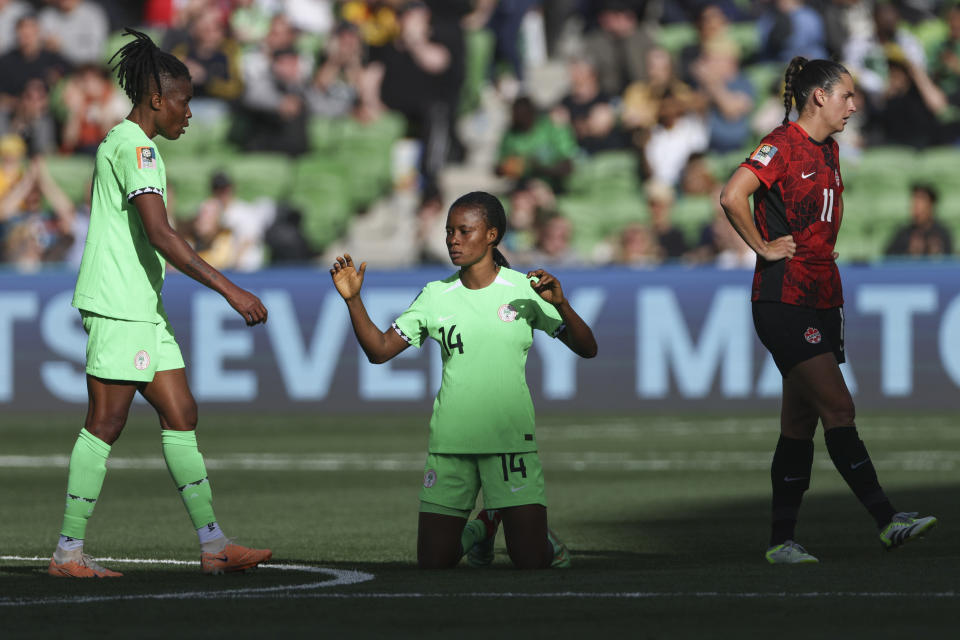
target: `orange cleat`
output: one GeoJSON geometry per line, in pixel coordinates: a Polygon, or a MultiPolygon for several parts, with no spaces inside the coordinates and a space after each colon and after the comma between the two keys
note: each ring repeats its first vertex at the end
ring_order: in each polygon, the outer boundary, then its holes
{"type": "Polygon", "coordinates": [[[80,553],[69,559],[63,558],[60,563],[56,554],[52,557],[48,569],[48,574],[55,577],[78,578],[106,578],[123,577],[122,573],[110,570],[101,566],[87,554],[80,553]]]}
{"type": "Polygon", "coordinates": [[[241,571],[255,567],[262,562],[269,560],[273,556],[270,549],[253,549],[228,542],[221,552],[202,552],[201,557],[201,566],[203,573],[216,575],[225,573],[241,571]]]}

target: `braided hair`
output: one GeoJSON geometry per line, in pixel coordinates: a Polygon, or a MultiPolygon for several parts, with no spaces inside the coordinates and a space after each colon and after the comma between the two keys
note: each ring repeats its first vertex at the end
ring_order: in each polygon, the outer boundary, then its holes
{"type": "Polygon", "coordinates": [[[127,27],[123,35],[131,35],[135,38],[121,47],[110,59],[108,64],[113,62],[114,58],[120,58],[110,71],[117,71],[120,86],[135,105],[150,92],[150,79],[155,82],[157,93],[162,94],[161,76],[172,78],[191,78],[188,69],[178,58],[159,49],[148,35],[127,27]]]}
{"type": "Polygon", "coordinates": [[[821,88],[829,92],[843,74],[849,75],[848,70],[842,65],[834,61],[819,59],[810,61],[801,56],[796,56],[790,62],[785,73],[785,85],[783,98],[785,111],[784,125],[788,123],[792,104],[796,103],[798,113],[803,111],[811,93],[816,88],[821,88]]]}
{"type": "Polygon", "coordinates": [[[509,263],[500,250],[496,248],[504,236],[506,229],[506,216],[503,205],[498,198],[487,192],[475,191],[466,194],[457,199],[450,207],[448,214],[459,207],[478,209],[482,214],[488,227],[495,228],[499,234],[493,244],[493,257],[495,265],[509,268],[509,263]]]}

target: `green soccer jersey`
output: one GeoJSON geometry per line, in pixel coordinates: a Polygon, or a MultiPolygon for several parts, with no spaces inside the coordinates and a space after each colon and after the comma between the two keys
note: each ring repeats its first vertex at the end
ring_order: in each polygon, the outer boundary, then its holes
{"type": "Polygon", "coordinates": [[[133,199],[143,193],[158,193],[166,200],[166,184],[165,167],[157,149],[138,124],[125,119],[110,131],[97,150],[92,189],[90,223],[72,303],[74,307],[109,317],[133,321],[160,322],[165,318],[161,295],[166,263],[149,241],[133,199]]]}
{"type": "Polygon", "coordinates": [[[463,287],[457,273],[444,280],[428,283],[410,306],[393,324],[394,329],[413,346],[420,347],[428,336],[440,343],[443,363],[441,386],[435,401],[430,426],[429,452],[452,454],[486,454],[535,451],[534,409],[525,378],[526,357],[533,340],[533,329],[539,329],[556,338],[564,326],[558,312],[532,289],[524,274],[501,266],[495,281],[484,289],[474,290],[463,287]]]}

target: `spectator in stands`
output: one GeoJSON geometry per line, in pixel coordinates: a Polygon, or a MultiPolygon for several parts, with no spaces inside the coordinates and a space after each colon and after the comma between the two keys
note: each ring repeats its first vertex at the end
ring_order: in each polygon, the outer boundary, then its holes
{"type": "Polygon", "coordinates": [[[416,213],[416,230],[417,260],[419,264],[440,265],[446,265],[450,262],[445,243],[446,231],[446,212],[444,208],[443,196],[436,185],[428,185],[424,188],[416,213]]]}
{"type": "Polygon", "coordinates": [[[0,134],[11,133],[18,135],[26,144],[26,149],[29,156],[56,152],[57,141],[56,123],[50,111],[48,91],[44,82],[39,79],[33,79],[28,81],[24,90],[9,112],[0,110],[0,134]]]}
{"type": "Polygon", "coordinates": [[[871,33],[852,34],[845,50],[844,63],[873,102],[880,102],[887,87],[889,72],[889,59],[905,60],[915,67],[925,70],[927,66],[926,57],[922,44],[906,29],[900,26],[900,12],[892,2],[878,2],[873,9],[874,29],[871,33]]]}
{"type": "Polygon", "coordinates": [[[214,268],[220,270],[232,269],[235,265],[236,247],[236,239],[231,230],[224,225],[220,217],[219,207],[214,203],[207,201],[200,207],[196,216],[188,225],[186,236],[188,241],[199,256],[214,268]]]}
{"type": "Polygon", "coordinates": [[[281,203],[278,207],[275,221],[267,230],[265,234],[265,241],[271,257],[271,264],[277,265],[284,264],[302,264],[314,258],[316,253],[306,240],[302,230],[302,213],[297,209],[281,203]]]}
{"type": "Polygon", "coordinates": [[[528,179],[520,181],[510,195],[507,222],[509,232],[504,239],[504,248],[509,252],[522,255],[533,250],[536,241],[535,226],[536,220],[548,212],[556,211],[557,206],[555,194],[547,183],[538,179],[528,179]]]}
{"type": "Polygon", "coordinates": [[[293,48],[274,51],[269,75],[265,77],[249,78],[246,83],[244,94],[231,137],[245,151],[274,151],[294,155],[302,154],[308,150],[307,125],[308,114],[306,98],[309,87],[308,77],[304,72],[300,55],[293,48]]]}
{"type": "Polygon", "coordinates": [[[341,6],[341,14],[344,20],[350,22],[358,27],[365,43],[371,47],[385,46],[393,40],[399,32],[399,23],[394,0],[348,0],[341,6]]]}
{"type": "Polygon", "coordinates": [[[21,137],[14,133],[6,133],[0,137],[0,198],[4,197],[7,192],[22,179],[25,167],[24,163],[27,151],[27,146],[21,137]]]}
{"type": "Polygon", "coordinates": [[[585,35],[585,50],[591,58],[599,74],[600,87],[605,93],[619,96],[630,83],[647,80],[646,53],[654,47],[655,41],[647,25],[640,20],[637,10],[638,3],[630,0],[600,0],[600,9],[597,16],[598,28],[585,35]]]}
{"type": "Polygon", "coordinates": [[[291,23],[298,31],[316,36],[324,37],[332,31],[335,22],[333,8],[334,3],[330,0],[280,0],[281,7],[280,11],[287,15],[291,23]]]}
{"type": "Polygon", "coordinates": [[[693,62],[690,71],[696,82],[696,87],[705,95],[707,102],[707,125],[709,129],[709,150],[721,153],[741,149],[748,142],[750,134],[749,117],[754,105],[752,85],[739,68],[738,49],[729,43],[714,41],[705,46],[700,58],[693,62]]]}
{"type": "Polygon", "coordinates": [[[652,130],[644,151],[651,177],[663,183],[673,186],[678,185],[685,165],[693,153],[706,151],[709,141],[709,131],[703,118],[684,103],[681,97],[669,91],[660,100],[658,114],[658,123],[652,130]]]}
{"type": "MultiPolygon", "coordinates": [[[[487,13],[486,27],[494,34],[495,42],[493,56],[491,62],[491,73],[500,62],[508,64],[515,79],[522,82],[525,75],[524,63],[520,39],[520,32],[523,21],[527,13],[539,7],[544,0],[478,0],[478,13],[487,13]]],[[[472,16],[475,21],[477,16],[472,16]]]]}
{"type": "Polygon", "coordinates": [[[573,159],[577,150],[576,140],[569,125],[556,122],[553,118],[539,114],[529,97],[521,96],[513,102],[511,123],[500,142],[496,172],[500,175],[517,180],[528,177],[542,178],[556,191],[562,191],[567,178],[573,170],[573,159]]]}
{"type": "Polygon", "coordinates": [[[49,5],[39,13],[39,24],[47,49],[58,53],[74,65],[102,63],[106,54],[105,47],[109,29],[109,23],[106,13],[100,5],[88,0],[50,0],[49,5]]]}
{"type": "Polygon", "coordinates": [[[570,244],[572,236],[573,227],[569,219],[555,212],[545,212],[538,216],[535,226],[536,240],[534,247],[531,251],[518,255],[517,261],[528,265],[549,265],[553,267],[570,267],[582,265],[582,261],[577,257],[570,244]]]}
{"type": "Polygon", "coordinates": [[[48,88],[53,86],[64,74],[70,65],[62,56],[45,48],[36,17],[32,14],[26,14],[18,20],[16,28],[17,47],[0,58],[0,68],[3,72],[0,76],[0,110],[10,111],[18,98],[23,92],[29,80],[38,79],[43,80],[48,88]]]}
{"type": "Polygon", "coordinates": [[[701,230],[698,244],[685,255],[686,260],[694,264],[710,264],[722,269],[751,268],[755,267],[756,255],[733,228],[720,205],[720,196],[721,186],[717,185],[710,197],[713,209],[713,217],[701,230]]]}
{"type": "Polygon", "coordinates": [[[80,66],[67,80],[62,91],[61,98],[66,108],[66,117],[61,130],[61,150],[67,153],[79,153],[94,155],[98,146],[108,132],[125,117],[129,110],[129,100],[119,91],[109,76],[106,69],[97,65],[88,64],[80,66]]]}
{"type": "Polygon", "coordinates": [[[434,29],[431,23],[431,11],[425,3],[413,1],[401,5],[398,14],[400,32],[394,40],[385,46],[371,49],[372,66],[381,79],[380,98],[387,107],[404,115],[408,122],[410,134],[422,142],[421,171],[426,182],[433,182],[447,159],[450,151],[452,129],[463,78],[462,70],[464,51],[461,33],[450,29],[434,29]]]}
{"type": "Polygon", "coordinates": [[[194,97],[191,103],[191,109],[198,124],[225,114],[227,110],[226,103],[239,98],[243,90],[239,45],[227,34],[227,26],[222,15],[215,11],[206,11],[197,15],[188,26],[188,40],[170,49],[171,53],[184,62],[190,72],[194,88],[194,97]]]}
{"type": "Polygon", "coordinates": [[[921,149],[932,145],[949,144],[957,138],[955,127],[945,126],[938,118],[950,108],[947,97],[931,80],[924,69],[913,64],[893,51],[894,56],[888,60],[888,79],[883,102],[875,117],[883,143],[906,145],[921,149]]]}
{"type": "Polygon", "coordinates": [[[652,267],[661,264],[661,250],[656,240],[655,234],[646,224],[635,222],[624,227],[620,233],[618,250],[615,255],[615,261],[619,264],[632,267],[652,267]]]}
{"type": "Polygon", "coordinates": [[[656,47],[648,51],[646,67],[648,76],[646,81],[631,83],[624,93],[621,108],[621,125],[629,139],[629,145],[637,154],[639,158],[638,166],[641,180],[648,178],[651,173],[644,151],[653,128],[657,124],[661,101],[664,95],[669,94],[677,99],[685,111],[698,111],[703,109],[704,97],[679,79],[675,71],[671,56],[666,49],[656,47]]]}
{"type": "Polygon", "coordinates": [[[945,40],[936,47],[931,65],[930,74],[933,80],[946,95],[950,103],[955,107],[960,107],[960,3],[955,3],[947,8],[944,18],[948,30],[945,40]]]}
{"type": "Polygon", "coordinates": [[[228,20],[229,30],[242,48],[253,48],[266,37],[270,27],[271,15],[266,5],[258,0],[233,0],[233,9],[230,13],[228,20]]]}
{"type": "Polygon", "coordinates": [[[914,183],[911,188],[911,203],[910,210],[911,222],[898,229],[886,250],[887,256],[942,256],[952,254],[953,250],[951,232],[936,218],[936,205],[939,198],[938,192],[932,185],[924,183],[914,183]]]}
{"type": "Polygon", "coordinates": [[[588,153],[620,148],[625,145],[617,121],[617,116],[612,97],[600,90],[596,71],[590,62],[582,59],[570,61],[568,68],[568,74],[570,81],[569,93],[564,97],[559,108],[561,117],[572,125],[579,147],[588,153]]]}
{"type": "Polygon", "coordinates": [[[698,152],[690,155],[684,169],[680,187],[681,193],[685,196],[702,196],[712,194],[716,189],[719,183],[710,166],[706,154],[698,152]]]}
{"type": "Polygon", "coordinates": [[[364,44],[355,25],[349,23],[341,23],[334,31],[317,63],[312,86],[307,96],[312,114],[325,117],[338,117],[349,113],[357,101],[358,89],[362,84],[364,71],[365,57],[364,44]]]}
{"type": "Polygon", "coordinates": [[[813,59],[827,58],[826,43],[826,31],[820,14],[809,6],[802,0],[774,0],[768,9],[757,19],[756,26],[761,46],[757,59],[764,61],[789,62],[793,57],[798,55],[813,59]]]}
{"type": "MultiPolygon", "coordinates": [[[[278,51],[296,49],[298,33],[284,14],[276,13],[270,20],[266,36],[259,42],[259,46],[244,53],[241,62],[243,83],[245,87],[253,86],[263,86],[271,83],[271,68],[274,54],[278,51]]],[[[302,60],[303,68],[308,70],[309,60],[302,60]]]]}
{"type": "Polygon", "coordinates": [[[0,55],[6,54],[16,46],[16,24],[21,17],[30,13],[32,9],[28,3],[21,0],[0,0],[0,55]]]}
{"type": "Polygon", "coordinates": [[[843,60],[846,48],[851,39],[858,39],[869,38],[873,32],[872,2],[868,0],[819,0],[821,1],[812,3],[820,15],[824,28],[825,39],[824,43],[830,60],[843,60]]]}
{"type": "Polygon", "coordinates": [[[703,55],[705,46],[720,43],[737,46],[730,34],[729,27],[729,19],[719,4],[708,2],[701,6],[696,12],[694,23],[697,33],[697,41],[684,47],[680,52],[679,63],[680,75],[684,82],[692,85],[696,80],[691,72],[691,65],[703,55]]]}
{"type": "Polygon", "coordinates": [[[675,191],[671,186],[655,181],[650,181],[645,186],[646,199],[650,215],[651,229],[654,234],[662,259],[678,259],[688,250],[687,242],[681,230],[674,226],[671,217],[671,211],[675,201],[675,191]]]}
{"type": "Polygon", "coordinates": [[[233,180],[223,171],[217,171],[212,175],[210,185],[211,195],[200,205],[198,219],[216,220],[220,228],[229,232],[231,253],[225,266],[241,271],[255,271],[263,267],[266,261],[264,238],[267,229],[273,224],[276,214],[276,205],[268,198],[262,198],[252,203],[237,199],[233,180]]]}
{"type": "Polygon", "coordinates": [[[14,264],[19,269],[33,272],[45,262],[61,261],[73,240],[70,234],[74,212],[73,205],[50,175],[42,158],[38,157],[33,159],[21,179],[0,198],[0,233],[2,261],[14,264]],[[49,210],[44,207],[44,198],[51,205],[49,210]]]}

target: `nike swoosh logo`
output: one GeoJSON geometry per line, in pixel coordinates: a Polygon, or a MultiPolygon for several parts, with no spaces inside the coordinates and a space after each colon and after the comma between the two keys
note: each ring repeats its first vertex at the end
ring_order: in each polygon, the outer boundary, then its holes
{"type": "Polygon", "coordinates": [[[223,557],[215,557],[215,559],[219,561],[226,562],[229,560],[229,557],[225,555],[221,556],[223,557]]]}
{"type": "Polygon", "coordinates": [[[444,322],[454,317],[456,315],[454,314],[450,314],[452,315],[438,317],[438,322],[444,322]]]}
{"type": "Polygon", "coordinates": [[[809,174],[801,173],[801,177],[804,179],[806,179],[814,175],[817,172],[810,172],[809,174]]]}
{"type": "Polygon", "coordinates": [[[525,485],[518,487],[511,487],[511,493],[515,493],[525,488],[527,486],[525,485]]]}
{"type": "Polygon", "coordinates": [[[784,479],[785,482],[791,482],[808,479],[808,477],[795,477],[785,476],[784,479]]]}
{"type": "Polygon", "coordinates": [[[851,470],[855,470],[860,467],[869,462],[869,458],[868,458],[856,463],[851,463],[851,470]]]}

